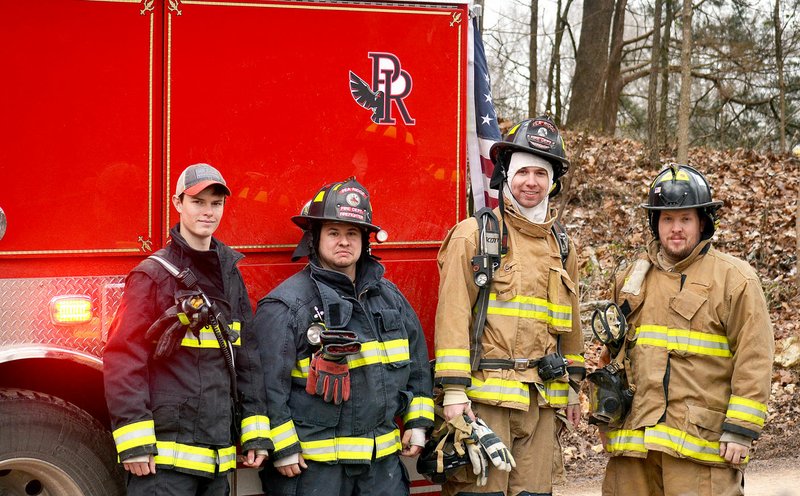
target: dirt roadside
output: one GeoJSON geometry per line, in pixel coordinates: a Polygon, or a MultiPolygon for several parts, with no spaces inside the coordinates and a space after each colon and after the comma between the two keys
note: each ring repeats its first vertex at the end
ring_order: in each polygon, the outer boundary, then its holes
{"type": "MultiPolygon", "coordinates": [[[[800,496],[800,458],[773,458],[765,460],[755,460],[751,462],[745,474],[745,496],[800,496]]],[[[596,477],[579,479],[554,488],[553,496],[600,496],[601,476],[596,477]]]]}

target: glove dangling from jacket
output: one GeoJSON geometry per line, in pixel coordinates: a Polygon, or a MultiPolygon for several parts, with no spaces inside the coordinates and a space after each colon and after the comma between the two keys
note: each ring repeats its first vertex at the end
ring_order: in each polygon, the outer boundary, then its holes
{"type": "Polygon", "coordinates": [[[320,396],[327,402],[332,402],[337,405],[350,399],[350,383],[349,368],[346,358],[335,360],[327,359],[320,349],[313,355],[310,363],[308,376],[306,386],[306,392],[313,395],[315,394],[320,396]]]}
{"type": "Polygon", "coordinates": [[[361,343],[357,341],[357,336],[355,332],[344,330],[325,330],[320,332],[320,342],[321,348],[312,356],[306,386],[306,393],[319,395],[327,402],[332,402],[337,405],[350,399],[350,385],[349,366],[347,360],[347,356],[361,352],[361,343]]]}

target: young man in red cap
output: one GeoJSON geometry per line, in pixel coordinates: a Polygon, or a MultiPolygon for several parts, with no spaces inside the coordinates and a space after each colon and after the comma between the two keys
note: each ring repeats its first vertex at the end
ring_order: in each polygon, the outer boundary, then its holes
{"type": "Polygon", "coordinates": [[[189,166],[179,177],[172,201],[181,219],[170,231],[171,243],[135,267],[127,277],[122,301],[112,326],[110,339],[104,355],[104,376],[107,401],[119,457],[129,475],[128,496],[195,495],[207,496],[228,494],[227,473],[236,468],[236,444],[241,442],[244,466],[259,467],[271,446],[260,360],[250,327],[252,311],[242,278],[236,264],[243,256],[213,237],[221,219],[226,199],[231,193],[219,171],[206,163],[189,166]]]}

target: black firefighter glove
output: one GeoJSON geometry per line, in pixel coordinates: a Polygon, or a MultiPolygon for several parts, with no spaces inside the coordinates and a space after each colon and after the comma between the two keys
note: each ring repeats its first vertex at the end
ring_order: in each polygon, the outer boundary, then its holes
{"type": "Polygon", "coordinates": [[[201,293],[197,291],[177,290],[175,296],[176,305],[169,308],[148,328],[145,334],[146,340],[154,340],[159,335],[154,354],[155,359],[167,357],[173,354],[185,334],[185,328],[189,329],[192,334],[200,341],[200,330],[208,324],[209,309],[201,293]],[[171,324],[164,328],[170,322],[171,324]]]}
{"type": "Polygon", "coordinates": [[[306,393],[319,395],[327,402],[332,402],[337,405],[350,399],[350,382],[349,367],[346,356],[360,352],[361,346],[355,333],[350,331],[332,331],[326,330],[321,332],[320,339],[321,348],[311,358],[306,386],[306,393]]]}

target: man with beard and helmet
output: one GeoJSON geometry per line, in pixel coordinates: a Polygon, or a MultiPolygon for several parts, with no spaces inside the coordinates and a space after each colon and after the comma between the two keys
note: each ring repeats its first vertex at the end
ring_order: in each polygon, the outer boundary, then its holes
{"type": "Polygon", "coordinates": [[[195,164],[186,168],[178,179],[172,202],[181,219],[170,231],[170,243],[140,263],[127,275],[122,301],[111,326],[110,339],[103,355],[106,398],[119,459],[130,474],[127,485],[128,496],[188,495],[205,496],[229,494],[227,474],[236,469],[236,444],[241,444],[244,466],[259,467],[271,448],[261,366],[251,323],[252,309],[237,263],[243,256],[213,237],[222,217],[226,200],[232,194],[218,170],[207,164],[195,164]]]}
{"type": "Polygon", "coordinates": [[[409,495],[409,479],[398,455],[415,456],[425,444],[426,429],[433,425],[432,380],[424,336],[417,315],[395,285],[383,277],[384,268],[370,252],[369,243],[372,232],[382,242],[387,234],[373,223],[370,193],[353,178],[323,186],[292,221],[305,231],[294,257],[308,256],[309,264],[282,283],[259,302],[255,320],[262,358],[275,448],[273,466],[261,472],[264,492],[269,495],[293,495],[323,494],[335,496],[409,495]],[[403,418],[405,431],[402,438],[395,417],[403,418]]]}
{"type": "Polygon", "coordinates": [[[687,165],[670,164],[657,175],[649,189],[648,202],[641,205],[647,212],[650,229],[654,237],[645,253],[617,277],[614,299],[628,319],[626,354],[630,361],[628,381],[636,387],[631,407],[620,427],[607,429],[604,435],[605,448],[611,455],[603,484],[604,496],[628,494],[722,496],[743,495],[743,473],[752,441],[758,437],[764,425],[770,392],[774,337],[759,276],[745,261],[717,251],[711,243],[722,202],[713,200],[711,188],[702,173],[687,165]]]}
{"type": "Polygon", "coordinates": [[[435,382],[443,387],[444,416],[448,420],[465,413],[471,421],[479,417],[511,452],[513,463],[490,463],[487,480],[466,469],[443,485],[443,495],[548,495],[552,493],[553,459],[556,453],[555,436],[556,409],[565,407],[569,421],[577,426],[581,414],[576,384],[584,378],[583,339],[579,320],[577,258],[573,244],[556,224],[557,212],[549,206],[548,195],[559,190],[559,181],[569,167],[560,133],[549,116],[526,120],[511,129],[504,141],[495,143],[489,152],[495,167],[490,186],[500,191],[500,206],[492,211],[484,210],[454,226],[439,251],[440,284],[435,337],[435,382]]]}

